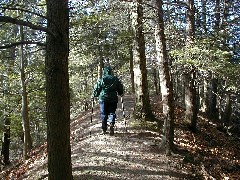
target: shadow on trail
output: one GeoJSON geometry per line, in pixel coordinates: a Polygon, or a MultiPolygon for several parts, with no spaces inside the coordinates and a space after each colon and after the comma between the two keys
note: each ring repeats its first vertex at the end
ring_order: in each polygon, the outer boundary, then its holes
{"type": "MultiPolygon", "coordinates": [[[[73,169],[73,171],[89,171],[87,170],[93,171],[97,171],[108,172],[110,175],[111,173],[115,174],[116,172],[126,179],[131,179],[135,177],[136,176],[138,176],[138,179],[147,179],[148,177],[154,179],[160,179],[158,178],[167,179],[171,179],[174,177],[178,179],[190,179],[194,178],[183,173],[177,172],[170,170],[161,170],[157,171],[138,169],[137,167],[134,171],[134,169],[122,168],[116,168],[109,166],[104,167],[100,166],[81,166],[83,167],[78,167],[73,169]]],[[[80,175],[74,176],[74,178],[79,179],[93,179],[102,180],[100,179],[109,180],[121,179],[123,178],[117,177],[110,177],[106,175],[99,176],[93,175],[88,175],[84,174],[86,175],[80,175]]]]}
{"type": "MultiPolygon", "coordinates": [[[[162,135],[154,133],[147,132],[128,126],[128,130],[126,133],[124,125],[121,108],[118,108],[117,113],[116,130],[114,136],[110,136],[109,134],[101,135],[101,122],[99,119],[99,109],[96,107],[93,114],[91,112],[87,112],[77,119],[73,121],[71,125],[72,131],[71,137],[72,139],[72,159],[74,179],[98,180],[134,179],[152,180],[159,179],[194,179],[192,175],[183,170],[180,164],[180,160],[175,162],[164,155],[157,145],[151,145],[152,140],[160,140],[162,135]],[[92,115],[92,123],[90,122],[91,116],[92,115]]],[[[126,114],[131,114],[133,107],[133,98],[129,97],[126,97],[124,103],[126,114]]],[[[128,125],[130,125],[131,118],[127,120],[128,125]]],[[[117,106],[121,106],[120,102],[117,106]]]]}

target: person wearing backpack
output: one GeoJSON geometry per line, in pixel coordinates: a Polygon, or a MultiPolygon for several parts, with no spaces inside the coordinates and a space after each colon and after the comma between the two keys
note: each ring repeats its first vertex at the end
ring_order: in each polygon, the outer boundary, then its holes
{"type": "Polygon", "coordinates": [[[102,126],[103,134],[106,134],[107,128],[107,121],[109,121],[110,125],[110,135],[114,135],[114,127],[116,116],[116,112],[118,100],[118,96],[123,96],[124,90],[123,84],[121,82],[118,77],[114,76],[112,72],[112,70],[110,66],[105,66],[103,70],[103,77],[99,79],[94,87],[94,89],[91,97],[93,98],[98,96],[100,108],[100,117],[102,121],[102,126]]]}

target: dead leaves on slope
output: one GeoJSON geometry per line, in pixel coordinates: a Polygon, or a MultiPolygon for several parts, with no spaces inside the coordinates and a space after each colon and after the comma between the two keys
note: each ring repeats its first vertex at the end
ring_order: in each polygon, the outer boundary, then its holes
{"type": "MultiPolygon", "coordinates": [[[[215,125],[208,120],[203,117],[199,116],[198,119],[198,124],[197,129],[199,130],[195,133],[192,133],[184,124],[184,110],[179,107],[175,107],[175,144],[180,154],[184,155],[183,161],[183,165],[191,171],[198,171],[202,176],[205,179],[213,178],[218,179],[238,179],[240,172],[240,144],[239,140],[228,135],[218,130],[215,125]]],[[[158,97],[154,97],[152,100],[152,108],[157,117],[161,119],[161,99],[158,97]]]]}

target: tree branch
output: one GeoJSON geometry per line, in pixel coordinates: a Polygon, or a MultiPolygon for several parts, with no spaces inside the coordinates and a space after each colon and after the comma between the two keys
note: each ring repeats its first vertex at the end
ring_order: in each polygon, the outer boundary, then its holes
{"type": "Polygon", "coordinates": [[[0,9],[9,10],[16,10],[25,12],[30,13],[34,15],[38,16],[42,18],[47,19],[47,17],[35,12],[33,12],[29,10],[19,8],[13,7],[6,7],[0,6],[0,9]]]}
{"type": "Polygon", "coordinates": [[[46,44],[41,42],[37,42],[27,41],[22,41],[20,42],[16,42],[2,46],[0,46],[0,49],[5,49],[9,48],[23,44],[35,44],[41,46],[46,46],[46,44]]]}
{"type": "Polygon", "coordinates": [[[53,32],[52,34],[52,32],[48,30],[48,28],[36,25],[30,22],[25,21],[16,19],[8,16],[0,16],[0,22],[11,23],[13,24],[26,26],[31,28],[31,29],[43,31],[52,35],[55,36],[53,32]]]}

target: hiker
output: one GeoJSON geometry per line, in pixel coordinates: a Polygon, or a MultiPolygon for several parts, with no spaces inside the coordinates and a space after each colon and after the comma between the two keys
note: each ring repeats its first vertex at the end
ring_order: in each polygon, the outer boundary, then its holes
{"type": "Polygon", "coordinates": [[[98,80],[94,88],[91,98],[98,97],[99,101],[100,109],[100,117],[102,121],[102,126],[103,134],[106,134],[107,128],[107,121],[109,121],[110,125],[110,135],[114,135],[114,127],[116,116],[115,112],[117,108],[118,99],[118,95],[122,97],[124,92],[123,87],[123,85],[119,79],[115,76],[113,76],[111,67],[110,66],[106,66],[103,70],[103,77],[98,80]]]}

